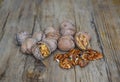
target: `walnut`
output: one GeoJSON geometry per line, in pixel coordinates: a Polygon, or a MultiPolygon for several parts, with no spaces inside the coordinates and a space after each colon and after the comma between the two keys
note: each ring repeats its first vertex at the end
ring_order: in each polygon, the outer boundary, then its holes
{"type": "Polygon", "coordinates": [[[57,40],[52,38],[44,38],[42,41],[48,44],[51,51],[52,52],[56,50],[57,46],[57,40]]]}
{"type": "Polygon", "coordinates": [[[66,58],[62,61],[60,61],[59,65],[61,68],[68,69],[72,68],[73,66],[71,62],[68,58],[66,58]]]}
{"type": "Polygon", "coordinates": [[[43,33],[41,32],[34,32],[32,38],[36,40],[37,42],[42,40],[43,33]]]}
{"type": "Polygon", "coordinates": [[[61,32],[62,36],[69,35],[73,36],[75,34],[76,30],[75,26],[72,22],[68,21],[63,21],[60,26],[60,34],[61,32]]]}
{"type": "Polygon", "coordinates": [[[43,42],[39,42],[32,48],[32,52],[35,57],[36,58],[40,60],[41,60],[49,56],[51,53],[49,46],[49,45],[43,42]]]}
{"type": "Polygon", "coordinates": [[[77,34],[76,32],[75,38],[75,42],[78,47],[78,48],[83,49],[87,49],[89,47],[90,35],[89,37],[88,33],[84,32],[78,32],[77,34]]]}
{"type": "Polygon", "coordinates": [[[58,40],[58,39],[60,36],[59,30],[52,27],[49,27],[45,29],[45,34],[46,38],[51,38],[57,40],[58,40]]]}
{"type": "Polygon", "coordinates": [[[63,51],[67,51],[73,49],[75,46],[73,39],[73,37],[71,36],[61,36],[63,37],[59,38],[58,43],[58,48],[63,51]]]}
{"type": "Polygon", "coordinates": [[[28,54],[32,54],[32,47],[36,44],[36,40],[31,38],[28,38],[22,43],[21,47],[21,51],[24,53],[28,54]]]}
{"type": "Polygon", "coordinates": [[[25,40],[26,39],[31,37],[31,36],[28,32],[22,31],[24,32],[20,32],[16,34],[16,40],[18,45],[21,46],[22,44],[25,40]]]}
{"type": "Polygon", "coordinates": [[[87,60],[92,60],[90,61],[94,60],[97,60],[103,58],[103,55],[99,52],[95,50],[89,49],[87,50],[86,50],[83,52],[82,59],[87,60]]]}

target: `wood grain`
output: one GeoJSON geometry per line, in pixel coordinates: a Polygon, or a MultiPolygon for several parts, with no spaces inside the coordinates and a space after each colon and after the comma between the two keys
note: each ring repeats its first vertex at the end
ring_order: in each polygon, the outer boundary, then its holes
{"type": "Polygon", "coordinates": [[[120,18],[120,1],[118,0],[0,0],[0,82],[119,82],[120,80],[120,52],[120,18]],[[74,67],[74,68],[69,70],[65,70],[60,68],[57,62],[53,61],[53,57],[56,53],[61,51],[58,50],[50,55],[51,56],[42,61],[40,61],[36,60],[32,55],[21,54],[20,49],[16,44],[15,39],[15,34],[18,32],[23,31],[27,31],[31,33],[31,34],[37,31],[42,31],[46,28],[49,28],[49,26],[53,26],[55,28],[59,28],[60,23],[65,20],[70,20],[75,24],[77,31],[85,31],[89,33],[92,37],[91,44],[90,42],[91,48],[92,48],[101,52],[104,56],[104,58],[100,60],[91,62],[88,66],[84,68],[80,68],[79,66],[74,67]],[[27,74],[29,70],[33,70],[33,72],[41,73],[39,77],[37,76],[33,78],[28,78],[27,74]]]}

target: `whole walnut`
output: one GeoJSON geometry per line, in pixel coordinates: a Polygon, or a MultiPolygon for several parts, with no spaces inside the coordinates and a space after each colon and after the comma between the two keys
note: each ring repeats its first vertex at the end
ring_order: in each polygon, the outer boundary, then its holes
{"type": "Polygon", "coordinates": [[[31,36],[32,35],[27,32],[23,31],[16,34],[16,39],[17,43],[19,46],[24,42],[26,38],[30,38],[31,36]]]}
{"type": "Polygon", "coordinates": [[[42,40],[43,33],[41,32],[34,32],[32,38],[36,40],[37,42],[42,40]]]}
{"type": "Polygon", "coordinates": [[[89,43],[91,38],[89,34],[86,32],[77,32],[75,35],[75,42],[78,48],[83,49],[88,49],[88,48],[90,44],[89,43]]]}
{"type": "Polygon", "coordinates": [[[74,24],[72,22],[68,21],[63,21],[60,26],[60,31],[61,35],[64,35],[62,36],[67,35],[72,35],[72,36],[76,33],[76,29],[74,24]]]}
{"type": "Polygon", "coordinates": [[[21,51],[24,53],[28,54],[32,54],[32,47],[36,44],[36,40],[32,38],[28,38],[22,43],[21,47],[21,51]]]}
{"type": "Polygon", "coordinates": [[[60,50],[67,51],[73,49],[75,46],[74,41],[72,36],[63,36],[59,38],[58,43],[58,47],[60,50]]]}
{"type": "Polygon", "coordinates": [[[56,29],[52,27],[49,27],[45,29],[45,34],[46,38],[50,38],[58,40],[58,39],[60,36],[59,29],[56,29]]]}

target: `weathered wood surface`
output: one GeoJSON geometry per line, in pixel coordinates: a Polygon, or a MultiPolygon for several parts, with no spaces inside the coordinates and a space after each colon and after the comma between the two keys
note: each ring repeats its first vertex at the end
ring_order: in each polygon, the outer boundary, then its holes
{"type": "Polygon", "coordinates": [[[120,0],[0,0],[0,82],[120,82],[120,35],[120,0]],[[44,74],[40,75],[40,77],[36,77],[32,79],[27,77],[27,71],[34,68],[34,71],[42,70],[45,69],[45,66],[40,63],[41,61],[37,61],[34,57],[27,55],[21,53],[18,46],[16,46],[14,37],[17,32],[22,31],[27,31],[31,33],[35,32],[33,31],[38,31],[43,30],[49,26],[53,26],[58,29],[60,23],[64,20],[72,20],[75,24],[78,31],[86,31],[90,33],[92,37],[91,44],[92,48],[97,50],[103,53],[104,54],[104,58],[100,60],[91,62],[87,67],[83,68],[81,68],[77,66],[74,68],[69,70],[65,70],[61,69],[55,61],[53,61],[53,55],[43,61],[42,62],[46,65],[46,70],[44,74]]]}

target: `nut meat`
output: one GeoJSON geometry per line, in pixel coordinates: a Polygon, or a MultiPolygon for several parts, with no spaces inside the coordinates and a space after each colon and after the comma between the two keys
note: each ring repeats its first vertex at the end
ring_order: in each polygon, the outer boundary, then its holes
{"type": "Polygon", "coordinates": [[[86,50],[83,52],[82,59],[87,60],[93,61],[91,60],[97,60],[103,58],[103,55],[99,52],[95,50],[89,49],[87,50],[86,50]]]}
{"type": "Polygon", "coordinates": [[[73,49],[71,50],[67,53],[63,54],[59,54],[55,55],[54,60],[58,61],[60,67],[65,69],[69,69],[73,67],[74,66],[79,65],[80,67],[84,67],[88,65],[89,63],[89,61],[94,60],[101,59],[103,57],[102,54],[94,50],[90,49],[86,50],[73,49]]]}
{"type": "Polygon", "coordinates": [[[83,32],[78,32],[77,34],[76,32],[75,38],[75,42],[78,47],[78,48],[86,50],[84,49],[88,49],[89,45],[90,37],[88,34],[89,33],[83,32]]]}

